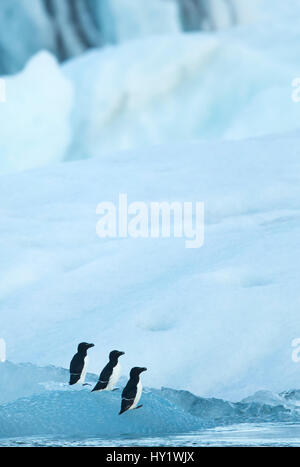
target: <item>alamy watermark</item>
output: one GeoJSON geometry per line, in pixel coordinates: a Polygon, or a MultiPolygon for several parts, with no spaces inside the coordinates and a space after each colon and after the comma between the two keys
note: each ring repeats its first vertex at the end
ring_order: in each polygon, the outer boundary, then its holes
{"type": "Polygon", "coordinates": [[[128,196],[124,193],[119,194],[118,203],[108,202],[103,202],[98,205],[96,211],[101,217],[96,226],[97,235],[101,238],[125,238],[129,237],[134,238],[185,238],[185,248],[200,248],[204,242],[204,202],[150,202],[148,203],[137,201],[128,204],[128,196]]]}
{"type": "Polygon", "coordinates": [[[300,77],[298,77],[293,79],[292,84],[293,91],[292,92],[292,99],[295,103],[299,103],[300,101],[300,77]]]}
{"type": "Polygon", "coordinates": [[[4,339],[0,338],[0,362],[5,362],[6,360],[6,343],[4,339]]]}
{"type": "Polygon", "coordinates": [[[292,352],[292,361],[295,363],[299,363],[300,361],[300,338],[296,338],[292,341],[291,345],[294,349],[292,352]]]}
{"type": "Polygon", "coordinates": [[[0,103],[5,103],[6,101],[6,81],[4,79],[0,78],[0,103]]]}

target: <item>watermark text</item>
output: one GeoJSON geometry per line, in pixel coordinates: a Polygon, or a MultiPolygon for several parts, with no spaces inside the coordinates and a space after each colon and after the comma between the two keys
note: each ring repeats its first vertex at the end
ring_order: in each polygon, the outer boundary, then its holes
{"type": "Polygon", "coordinates": [[[293,79],[292,84],[293,91],[292,92],[292,98],[293,102],[298,103],[300,102],[300,77],[298,77],[293,79]]]}
{"type": "Polygon", "coordinates": [[[119,194],[118,203],[108,202],[102,202],[97,207],[96,213],[101,217],[96,226],[97,235],[101,238],[125,238],[129,237],[134,238],[185,238],[185,248],[200,248],[204,242],[204,202],[152,202],[148,203],[137,201],[128,204],[128,195],[124,194],[119,194]]]}

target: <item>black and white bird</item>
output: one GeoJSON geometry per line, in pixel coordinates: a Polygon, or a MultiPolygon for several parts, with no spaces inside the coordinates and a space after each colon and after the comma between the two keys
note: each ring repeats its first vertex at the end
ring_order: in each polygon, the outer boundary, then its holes
{"type": "Polygon", "coordinates": [[[140,374],[145,371],[147,371],[147,368],[141,367],[133,367],[130,372],[130,378],[122,393],[122,397],[121,408],[119,415],[129,410],[141,408],[142,405],[137,406],[142,394],[142,384],[140,380],[140,374]]]}
{"type": "Polygon", "coordinates": [[[94,347],[94,344],[90,344],[85,342],[81,342],[78,346],[77,352],[72,359],[70,365],[70,378],[69,385],[80,384],[84,384],[85,379],[87,371],[88,360],[87,351],[89,348],[94,347]]]}
{"type": "Polygon", "coordinates": [[[109,353],[109,362],[104,368],[101,373],[98,381],[96,385],[92,391],[101,391],[105,390],[110,391],[114,390],[115,386],[120,378],[121,372],[121,366],[119,360],[120,356],[124,355],[125,352],[114,350],[109,353]]]}

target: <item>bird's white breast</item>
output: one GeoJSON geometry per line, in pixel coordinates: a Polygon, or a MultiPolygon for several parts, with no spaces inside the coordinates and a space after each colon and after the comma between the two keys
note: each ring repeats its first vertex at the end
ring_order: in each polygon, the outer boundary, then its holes
{"type": "Polygon", "coordinates": [[[87,355],[84,359],[84,366],[82,370],[81,376],[78,382],[78,384],[82,384],[84,383],[87,371],[88,363],[88,357],[87,355]]]}
{"type": "Polygon", "coordinates": [[[137,386],[137,391],[133,404],[130,409],[135,409],[138,404],[142,394],[142,391],[143,387],[141,382],[140,380],[137,386]]]}
{"type": "Polygon", "coordinates": [[[113,390],[119,379],[121,374],[121,366],[119,362],[118,362],[116,366],[113,369],[112,375],[110,377],[106,390],[113,390]]]}

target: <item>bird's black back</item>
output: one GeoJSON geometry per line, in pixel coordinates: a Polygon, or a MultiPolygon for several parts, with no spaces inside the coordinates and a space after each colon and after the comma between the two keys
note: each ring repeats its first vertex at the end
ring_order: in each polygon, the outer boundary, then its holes
{"type": "Polygon", "coordinates": [[[130,378],[127,384],[123,390],[122,395],[121,409],[120,414],[124,413],[126,411],[133,405],[137,392],[137,386],[139,382],[139,377],[133,377],[135,378],[130,378]]]}
{"type": "Polygon", "coordinates": [[[72,385],[77,383],[80,379],[84,365],[84,360],[85,356],[81,353],[76,353],[72,359],[70,365],[70,380],[69,384],[72,385]]]}
{"type": "Polygon", "coordinates": [[[96,385],[92,391],[92,392],[95,391],[102,390],[106,388],[109,382],[109,380],[113,372],[114,367],[118,364],[118,361],[113,363],[114,362],[109,361],[109,362],[104,368],[101,373],[99,377],[99,379],[96,385]]]}

